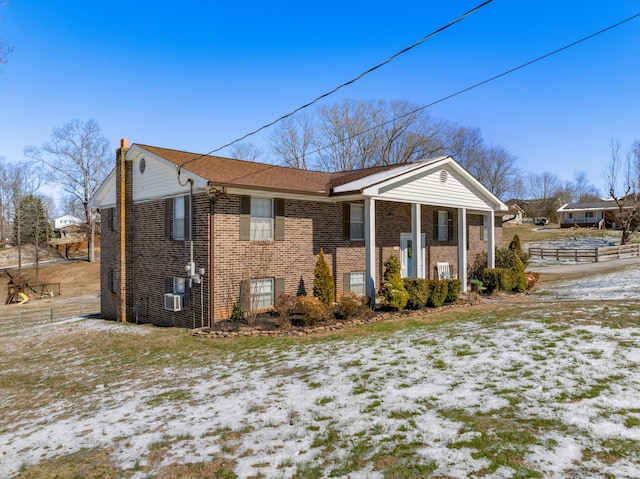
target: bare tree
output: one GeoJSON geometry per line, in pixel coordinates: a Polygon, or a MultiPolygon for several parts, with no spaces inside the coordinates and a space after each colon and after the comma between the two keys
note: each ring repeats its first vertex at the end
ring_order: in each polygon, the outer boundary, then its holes
{"type": "Polygon", "coordinates": [[[13,236],[18,249],[18,274],[21,275],[22,271],[22,247],[23,243],[22,234],[24,215],[19,213],[21,204],[24,198],[37,192],[41,185],[42,179],[40,172],[32,163],[26,162],[20,163],[6,163],[1,171],[2,175],[1,182],[3,186],[4,194],[7,201],[7,216],[13,218],[13,236]]]}
{"type": "Polygon", "coordinates": [[[528,196],[532,201],[528,201],[528,209],[527,213],[533,216],[543,216],[552,220],[557,217],[557,194],[561,185],[559,178],[554,174],[548,171],[545,171],[539,174],[530,173],[528,177],[528,196]]]}
{"type": "Polygon", "coordinates": [[[567,202],[571,201],[584,202],[595,201],[599,199],[599,189],[589,182],[588,173],[583,170],[574,170],[574,177],[572,182],[568,182],[565,186],[565,190],[570,194],[567,202]]]}
{"type": "MultiPolygon", "coordinates": [[[[13,49],[12,47],[7,44],[6,40],[2,39],[0,39],[0,65],[2,65],[6,64],[8,55],[13,49]]],[[[5,1],[6,2],[0,2],[0,7],[5,6],[9,3],[5,1]]]]}
{"type": "Polygon", "coordinates": [[[252,143],[247,142],[245,143],[237,143],[232,146],[230,156],[231,158],[254,162],[260,161],[264,155],[264,153],[259,147],[252,143]]]}
{"type": "Polygon", "coordinates": [[[516,165],[517,157],[513,154],[500,147],[489,147],[480,152],[478,157],[469,169],[470,173],[497,197],[502,197],[507,193],[515,190],[519,176],[519,171],[516,165]]]}
{"type": "Polygon", "coordinates": [[[619,140],[610,139],[610,160],[605,175],[609,193],[617,207],[613,215],[615,222],[622,230],[621,245],[629,244],[640,226],[640,142],[636,140],[624,158],[621,151],[621,144],[619,140]]]}
{"type": "Polygon", "coordinates": [[[63,187],[64,192],[76,199],[82,206],[87,227],[89,231],[88,252],[88,262],[95,261],[95,241],[96,219],[88,204],[91,198],[109,171],[110,166],[111,149],[108,139],[102,136],[100,127],[95,120],[91,119],[85,122],[78,120],[73,120],[60,128],[54,128],[50,141],[45,143],[40,147],[25,147],[25,156],[45,165],[51,173],[52,179],[63,187]]]}
{"type": "Polygon", "coordinates": [[[271,136],[270,141],[270,145],[272,150],[285,165],[293,168],[306,169],[309,167],[308,155],[313,143],[315,134],[313,120],[305,111],[293,117],[289,117],[278,124],[271,136]]]}
{"type": "Polygon", "coordinates": [[[325,171],[343,171],[366,168],[372,163],[372,145],[365,132],[371,131],[372,124],[370,103],[362,101],[358,102],[346,99],[339,104],[319,107],[318,112],[319,116],[318,127],[314,146],[320,147],[319,158],[320,168],[325,171]]]}

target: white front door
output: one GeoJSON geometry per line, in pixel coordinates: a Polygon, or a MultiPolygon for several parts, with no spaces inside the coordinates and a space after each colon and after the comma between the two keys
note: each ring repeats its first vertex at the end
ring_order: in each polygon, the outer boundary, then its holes
{"type": "MultiPolygon", "coordinates": [[[[412,233],[400,233],[400,250],[401,273],[403,278],[415,278],[423,276],[416,273],[413,270],[413,256],[416,250],[413,246],[413,237],[412,233]]],[[[424,232],[421,236],[422,247],[420,249],[421,259],[420,263],[424,266],[426,239],[426,235],[424,232]]]]}

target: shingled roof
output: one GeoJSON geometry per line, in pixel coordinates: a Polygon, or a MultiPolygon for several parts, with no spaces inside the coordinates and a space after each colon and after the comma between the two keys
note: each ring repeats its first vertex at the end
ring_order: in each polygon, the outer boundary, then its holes
{"type": "Polygon", "coordinates": [[[294,168],[207,155],[145,145],[135,144],[139,147],[172,163],[196,174],[216,185],[224,186],[252,187],[272,190],[298,192],[327,195],[331,194],[332,188],[370,175],[379,172],[397,168],[403,165],[391,165],[334,173],[298,169],[294,168]]]}

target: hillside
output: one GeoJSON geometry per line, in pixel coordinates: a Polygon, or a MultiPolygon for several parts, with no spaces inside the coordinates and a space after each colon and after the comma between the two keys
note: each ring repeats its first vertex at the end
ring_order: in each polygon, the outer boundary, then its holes
{"type": "MultiPolygon", "coordinates": [[[[59,283],[61,295],[47,301],[58,301],[88,295],[96,297],[100,287],[100,264],[99,259],[91,263],[86,261],[86,257],[67,260],[54,251],[41,251],[39,274],[39,284],[51,284],[59,283]]],[[[0,249],[0,298],[3,305],[5,296],[2,292],[3,288],[6,295],[5,288],[11,277],[19,277],[17,247],[0,249]]],[[[21,275],[36,291],[36,271],[33,265],[34,255],[34,247],[24,247],[22,253],[22,266],[21,275]]],[[[40,301],[29,302],[34,305],[40,301]]]]}

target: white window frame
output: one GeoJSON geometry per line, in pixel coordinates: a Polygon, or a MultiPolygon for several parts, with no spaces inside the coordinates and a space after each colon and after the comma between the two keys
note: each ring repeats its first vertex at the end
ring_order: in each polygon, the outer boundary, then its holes
{"type": "Polygon", "coordinates": [[[357,272],[349,272],[349,281],[350,279],[349,287],[349,291],[353,292],[359,295],[366,295],[366,281],[365,276],[366,276],[364,271],[359,271],[357,272]]]}
{"type": "Polygon", "coordinates": [[[250,308],[254,310],[270,308],[274,306],[275,288],[275,283],[274,278],[255,278],[250,280],[250,308]]]}
{"type": "Polygon", "coordinates": [[[585,211],[585,219],[595,219],[595,215],[593,211],[585,211]]]}
{"type": "Polygon", "coordinates": [[[172,286],[172,290],[173,294],[179,295],[183,295],[184,296],[186,292],[186,282],[188,279],[184,277],[173,277],[172,286]]]}
{"type": "Polygon", "coordinates": [[[183,196],[173,198],[173,216],[172,220],[173,224],[172,238],[175,240],[185,240],[185,203],[187,197],[183,196]]]}
{"type": "Polygon", "coordinates": [[[448,225],[449,215],[448,211],[444,210],[438,210],[438,220],[437,229],[438,233],[437,238],[438,241],[449,241],[448,229],[448,225]]]}
{"type": "Polygon", "coordinates": [[[250,200],[251,204],[250,225],[250,239],[253,241],[272,241],[274,238],[274,219],[273,215],[274,207],[274,203],[273,198],[256,197],[251,196],[250,200]]]}
{"type": "Polygon", "coordinates": [[[364,204],[352,203],[350,205],[349,228],[349,236],[350,240],[355,241],[363,241],[364,239],[365,221],[364,204]]]}

